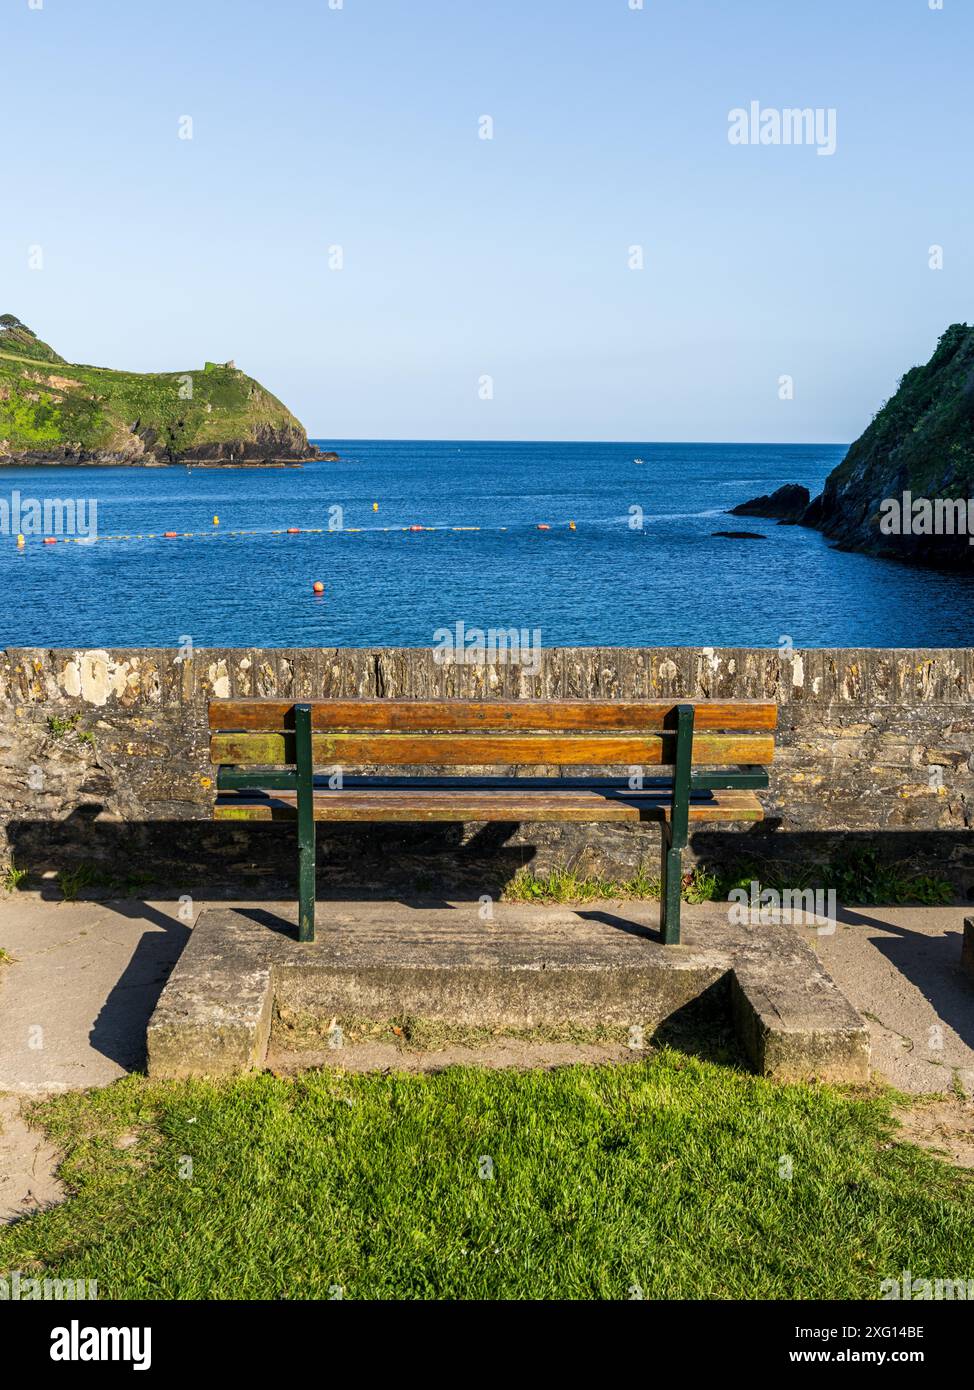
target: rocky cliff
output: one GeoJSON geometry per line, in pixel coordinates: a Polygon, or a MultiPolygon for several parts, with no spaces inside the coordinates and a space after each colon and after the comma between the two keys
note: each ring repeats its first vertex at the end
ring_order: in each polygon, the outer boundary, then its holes
{"type": "Polygon", "coordinates": [[[303,426],[276,397],[230,362],[179,372],[140,374],[68,363],[11,314],[0,317],[0,464],[118,464],[155,466],[196,461],[263,462],[307,460],[325,457],[309,442],[303,426]]]}
{"type": "Polygon", "coordinates": [[[955,323],[943,334],[930,361],[907,372],[899,386],[827,480],[822,495],[811,502],[801,522],[818,528],[841,549],[856,550],[945,568],[974,569],[974,546],[968,543],[974,531],[974,391],[974,327],[955,323]]]}

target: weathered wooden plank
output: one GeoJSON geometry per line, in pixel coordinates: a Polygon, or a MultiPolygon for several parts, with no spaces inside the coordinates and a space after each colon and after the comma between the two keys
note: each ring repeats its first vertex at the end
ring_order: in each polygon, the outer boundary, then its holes
{"type": "MultiPolygon", "coordinates": [[[[551,735],[487,734],[318,733],[312,737],[315,767],[536,765],[541,766],[616,766],[673,765],[676,735],[570,734],[551,735]]],[[[215,764],[278,766],[295,762],[295,742],[293,733],[238,732],[213,734],[210,743],[211,761],[215,764]]],[[[774,736],[759,734],[703,734],[693,738],[694,765],[769,764],[773,760],[774,736]]]]}
{"type": "MultiPolygon", "coordinates": [[[[501,791],[455,791],[377,792],[361,790],[317,791],[314,796],[314,820],[336,822],[536,822],[581,823],[659,821],[669,818],[670,800],[666,793],[623,795],[580,794],[576,792],[517,794],[501,791]]],[[[294,820],[297,814],[296,794],[283,792],[271,796],[223,793],[215,803],[214,818],[222,820],[294,820]]],[[[689,810],[690,822],[759,821],[763,816],[762,806],[752,792],[716,792],[712,797],[691,799],[689,810]]]]}
{"type": "MultiPolygon", "coordinates": [[[[673,701],[519,700],[311,700],[313,731],[399,731],[602,730],[660,730],[675,727],[675,707],[673,701]]],[[[253,699],[210,701],[209,722],[211,730],[248,730],[277,731],[293,727],[293,706],[290,701],[253,699]]],[[[701,701],[694,701],[696,730],[774,730],[777,719],[777,707],[773,701],[701,701]]]]}

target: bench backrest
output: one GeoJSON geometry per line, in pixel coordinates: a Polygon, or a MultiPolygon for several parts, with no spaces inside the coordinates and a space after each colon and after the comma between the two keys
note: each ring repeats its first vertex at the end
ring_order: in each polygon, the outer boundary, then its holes
{"type": "Polygon", "coordinates": [[[625,766],[676,766],[678,741],[683,745],[682,762],[691,743],[691,765],[713,767],[769,765],[773,760],[777,707],[773,701],[693,701],[499,700],[325,699],[296,702],[260,698],[210,701],[211,760],[215,765],[242,767],[292,767],[310,761],[315,767],[342,767],[625,766]]]}

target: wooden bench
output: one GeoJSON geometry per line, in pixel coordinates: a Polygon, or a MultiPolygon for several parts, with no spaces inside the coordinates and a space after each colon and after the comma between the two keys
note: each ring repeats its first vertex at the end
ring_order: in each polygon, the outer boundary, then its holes
{"type": "Polygon", "coordinates": [[[679,943],[682,861],[690,824],[762,820],[764,812],[755,792],[768,786],[767,766],[773,759],[776,705],[768,701],[673,701],[324,699],[296,703],[272,699],[241,699],[210,702],[211,760],[218,768],[215,819],[241,821],[297,820],[299,940],[315,939],[315,822],[659,822],[662,831],[661,930],[665,943],[679,943]],[[483,775],[482,768],[558,768],[558,777],[483,775]],[[429,775],[429,769],[471,769],[463,776],[429,775]],[[642,776],[647,767],[673,769],[670,776],[642,776]],[[626,769],[625,776],[607,774],[607,768],[626,769]],[[389,768],[409,770],[407,775],[388,775],[389,768]]]}

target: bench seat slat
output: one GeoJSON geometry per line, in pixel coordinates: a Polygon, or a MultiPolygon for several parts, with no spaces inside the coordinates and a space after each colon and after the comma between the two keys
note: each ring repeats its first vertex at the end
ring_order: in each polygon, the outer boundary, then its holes
{"type": "MultiPolygon", "coordinates": [[[[362,776],[348,775],[342,780],[346,789],[359,787],[371,790],[459,789],[464,790],[550,790],[571,789],[587,791],[609,790],[631,790],[626,776],[597,776],[534,777],[421,775],[408,776],[362,776]]],[[[296,773],[285,769],[241,768],[224,766],[217,770],[217,790],[293,790],[296,786],[296,773]]],[[[767,789],[771,783],[767,770],[758,766],[694,772],[691,787],[696,791],[743,789],[767,789]]],[[[672,791],[672,778],[662,776],[644,778],[644,789],[672,791]]],[[[327,773],[317,779],[323,789],[327,784],[327,773]]]]}
{"type": "MultiPolygon", "coordinates": [[[[670,812],[670,793],[663,788],[634,792],[611,789],[522,790],[518,788],[416,789],[347,788],[314,791],[314,817],[316,821],[399,822],[630,822],[667,820],[670,812]]],[[[296,792],[283,791],[265,796],[257,792],[221,793],[216,800],[215,818],[225,820],[293,820],[296,816],[296,792]]],[[[763,807],[753,792],[745,790],[721,790],[710,793],[695,793],[690,801],[689,820],[702,822],[762,820],[763,807]]]]}
{"type": "MultiPolygon", "coordinates": [[[[314,733],[312,740],[315,767],[428,766],[620,766],[673,765],[676,748],[676,734],[487,734],[467,733],[421,734],[415,733],[314,733]]],[[[295,758],[294,733],[226,732],[211,736],[211,762],[217,765],[293,765],[295,758]]],[[[772,763],[775,743],[772,734],[734,733],[704,733],[693,738],[692,757],[693,765],[719,766],[772,763]]]]}
{"type": "MultiPolygon", "coordinates": [[[[460,732],[464,731],[657,730],[675,727],[675,701],[517,700],[513,701],[329,699],[310,702],[313,731],[460,732]]],[[[244,730],[274,732],[293,727],[293,701],[258,699],[212,700],[209,705],[209,723],[211,731],[244,730]]],[[[745,731],[774,730],[777,720],[777,707],[773,701],[741,701],[693,700],[696,731],[738,730],[745,731]]]]}

